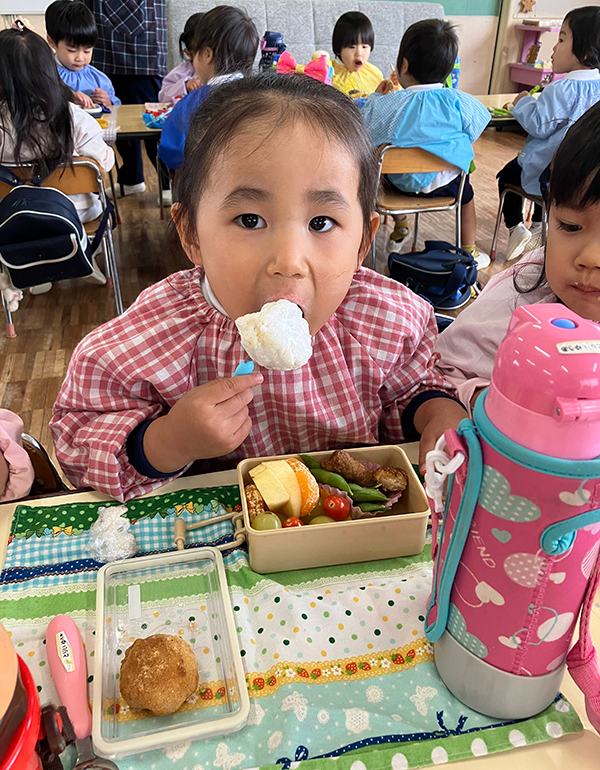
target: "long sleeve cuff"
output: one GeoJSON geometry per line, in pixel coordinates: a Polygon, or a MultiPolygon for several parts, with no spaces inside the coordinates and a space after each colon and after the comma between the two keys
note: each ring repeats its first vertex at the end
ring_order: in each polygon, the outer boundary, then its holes
{"type": "Polygon", "coordinates": [[[138,473],[151,479],[162,479],[174,477],[182,472],[184,468],[178,470],[170,473],[163,473],[158,471],[149,463],[145,455],[143,444],[144,435],[147,429],[154,420],[150,419],[139,424],[129,435],[126,442],[126,450],[129,462],[138,473]]]}
{"type": "Polygon", "coordinates": [[[401,424],[405,441],[416,441],[420,439],[420,435],[414,425],[414,417],[419,407],[428,400],[436,398],[446,398],[457,402],[464,408],[462,402],[445,391],[437,390],[419,392],[409,403],[401,415],[401,424]]]}

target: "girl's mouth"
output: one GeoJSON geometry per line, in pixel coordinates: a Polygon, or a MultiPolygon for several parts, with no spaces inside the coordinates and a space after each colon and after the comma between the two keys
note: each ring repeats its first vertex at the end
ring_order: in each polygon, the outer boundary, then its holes
{"type": "Polygon", "coordinates": [[[573,287],[577,291],[591,298],[594,297],[600,299],[600,287],[597,287],[577,282],[573,283],[573,287]]]}

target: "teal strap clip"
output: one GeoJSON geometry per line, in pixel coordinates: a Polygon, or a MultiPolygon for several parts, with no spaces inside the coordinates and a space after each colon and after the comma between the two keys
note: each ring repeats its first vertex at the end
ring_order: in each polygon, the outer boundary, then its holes
{"type": "Polygon", "coordinates": [[[574,543],[578,530],[589,525],[600,522],[600,509],[595,509],[577,515],[571,518],[553,524],[547,527],[542,533],[540,539],[540,543],[541,547],[546,554],[553,556],[564,554],[574,543]]]}

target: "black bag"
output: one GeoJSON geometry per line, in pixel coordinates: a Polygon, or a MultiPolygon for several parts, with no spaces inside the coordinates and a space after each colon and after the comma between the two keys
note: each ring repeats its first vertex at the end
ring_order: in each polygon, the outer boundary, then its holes
{"type": "Polygon", "coordinates": [[[438,310],[452,310],[462,307],[471,298],[471,288],[477,281],[477,263],[470,253],[447,242],[441,241],[426,241],[424,252],[390,253],[388,260],[390,276],[427,300],[438,310]]]}
{"type": "Polygon", "coordinates": [[[114,219],[114,210],[109,200],[92,243],[90,243],[72,200],[62,192],[54,188],[40,186],[43,180],[36,173],[30,180],[23,180],[10,169],[0,165],[0,179],[14,187],[0,203],[0,261],[3,270],[7,270],[14,286],[23,289],[44,283],[88,276],[93,272],[92,256],[100,244],[110,216],[114,219]]]}

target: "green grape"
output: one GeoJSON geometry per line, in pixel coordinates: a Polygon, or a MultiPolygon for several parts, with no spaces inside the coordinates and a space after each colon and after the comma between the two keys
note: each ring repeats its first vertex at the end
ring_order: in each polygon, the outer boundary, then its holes
{"type": "Polygon", "coordinates": [[[272,530],[281,528],[282,526],[281,522],[278,516],[270,512],[266,512],[262,513],[259,513],[255,518],[252,524],[252,528],[256,530],[272,530]]]}

